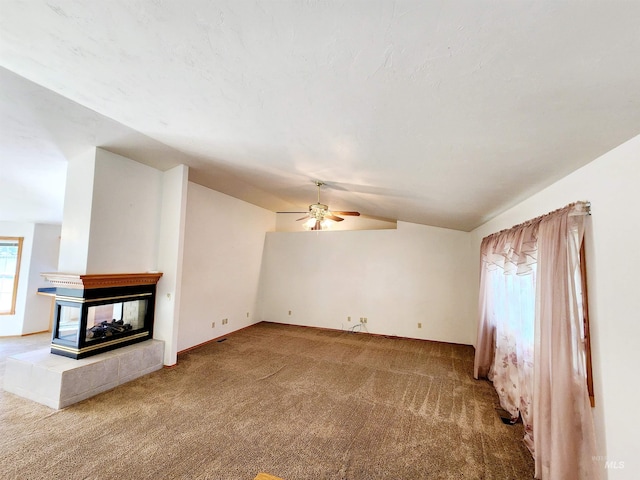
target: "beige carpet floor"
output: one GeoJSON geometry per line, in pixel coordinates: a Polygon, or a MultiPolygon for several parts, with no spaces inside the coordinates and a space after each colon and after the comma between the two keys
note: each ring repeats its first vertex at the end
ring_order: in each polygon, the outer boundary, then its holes
{"type": "Polygon", "coordinates": [[[177,366],[154,373],[60,411],[56,411],[0,390],[0,477],[10,479],[252,479],[261,471],[290,480],[317,479],[532,479],[533,461],[522,441],[522,427],[504,425],[496,412],[497,398],[491,383],[472,379],[473,351],[472,347],[266,323],[261,323],[181,355],[177,366]]]}

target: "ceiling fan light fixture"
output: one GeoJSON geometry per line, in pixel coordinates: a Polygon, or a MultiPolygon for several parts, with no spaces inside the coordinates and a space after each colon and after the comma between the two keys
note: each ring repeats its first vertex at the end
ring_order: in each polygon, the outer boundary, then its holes
{"type": "Polygon", "coordinates": [[[303,228],[306,230],[312,230],[314,227],[317,221],[316,218],[312,217],[303,223],[303,228]]]}
{"type": "Polygon", "coordinates": [[[327,219],[312,217],[303,223],[303,228],[306,230],[316,231],[321,230],[326,230],[330,228],[330,223],[327,219]]]}

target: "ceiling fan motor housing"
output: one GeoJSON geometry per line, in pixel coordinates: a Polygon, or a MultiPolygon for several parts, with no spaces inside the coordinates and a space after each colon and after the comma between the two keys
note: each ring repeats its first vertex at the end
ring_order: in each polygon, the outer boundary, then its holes
{"type": "Polygon", "coordinates": [[[322,220],[329,212],[328,205],[317,203],[318,204],[313,204],[309,206],[309,216],[318,220],[322,220]]]}

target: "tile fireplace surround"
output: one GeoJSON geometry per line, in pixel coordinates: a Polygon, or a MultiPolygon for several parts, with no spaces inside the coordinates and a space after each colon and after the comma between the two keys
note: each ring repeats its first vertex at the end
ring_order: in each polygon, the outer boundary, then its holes
{"type": "Polygon", "coordinates": [[[4,390],[56,409],[60,409],[162,368],[165,342],[153,339],[153,328],[156,285],[162,274],[158,272],[117,274],[81,275],[58,273],[42,273],[56,288],[56,300],[51,347],[7,357],[4,390]]]}

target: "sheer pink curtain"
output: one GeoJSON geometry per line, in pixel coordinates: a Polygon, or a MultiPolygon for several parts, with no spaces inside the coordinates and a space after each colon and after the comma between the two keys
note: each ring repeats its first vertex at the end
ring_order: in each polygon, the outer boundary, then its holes
{"type": "Polygon", "coordinates": [[[534,341],[534,308],[536,277],[536,221],[486,238],[482,242],[481,255],[480,321],[474,374],[476,378],[485,377],[492,381],[498,394],[501,406],[510,414],[513,420],[521,417],[525,426],[525,443],[533,451],[532,420],[534,341]]]}
{"type": "Polygon", "coordinates": [[[535,333],[536,337],[533,412],[535,421],[534,434],[536,477],[544,479],[600,479],[600,472],[593,460],[596,451],[595,438],[590,402],[586,382],[586,360],[583,325],[580,272],[580,247],[584,232],[584,204],[577,203],[542,219],[538,231],[538,272],[535,333]]]}
{"type": "Polygon", "coordinates": [[[481,378],[488,378],[489,371],[493,362],[495,348],[496,322],[495,316],[491,314],[492,310],[493,291],[491,274],[486,259],[493,248],[493,237],[485,237],[481,244],[480,279],[479,302],[479,318],[476,345],[474,367],[474,376],[476,379],[481,378]]]}
{"type": "Polygon", "coordinates": [[[535,457],[536,479],[583,479],[600,478],[592,458],[595,454],[595,438],[586,383],[585,352],[582,325],[579,256],[587,204],[580,202],[485,238],[481,246],[481,267],[478,334],[474,370],[475,378],[486,377],[493,382],[503,408],[515,417],[521,416],[525,427],[525,442],[535,457]]]}

